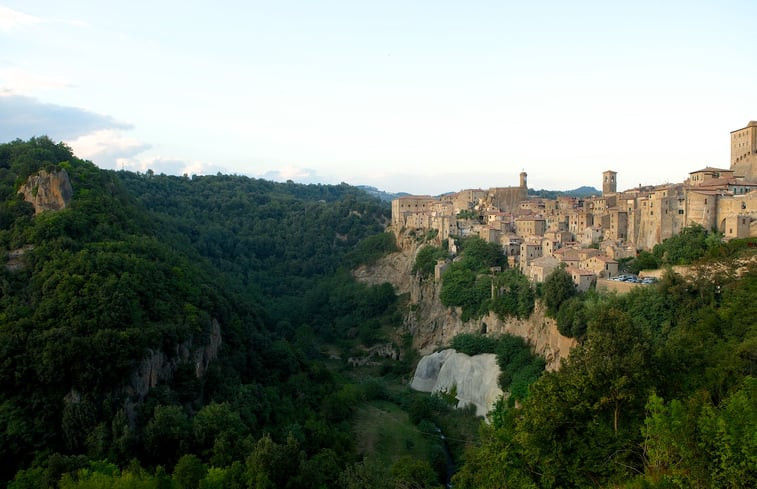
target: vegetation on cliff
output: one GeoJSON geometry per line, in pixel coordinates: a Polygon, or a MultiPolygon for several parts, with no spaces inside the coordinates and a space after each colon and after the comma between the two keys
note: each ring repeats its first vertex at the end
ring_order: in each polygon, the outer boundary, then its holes
{"type": "MultiPolygon", "coordinates": [[[[463,321],[481,317],[491,311],[495,312],[502,319],[511,316],[521,318],[528,317],[534,306],[534,293],[528,280],[519,271],[507,269],[507,262],[500,246],[495,243],[488,243],[478,237],[470,237],[462,240],[460,258],[451,263],[442,275],[442,287],[440,293],[440,300],[446,307],[461,307],[463,321]]],[[[416,266],[421,267],[423,262],[416,261],[416,266]]]]}
{"type": "Polygon", "coordinates": [[[709,271],[688,279],[670,273],[656,286],[639,288],[624,296],[609,295],[595,296],[586,317],[586,336],[559,371],[546,373],[530,387],[530,395],[519,409],[498,409],[492,426],[482,427],[482,445],[469,449],[465,464],[455,478],[455,487],[470,488],[531,487],[538,488],[575,487],[753,487],[757,482],[757,446],[753,435],[757,429],[757,408],[755,390],[757,323],[757,263],[752,261],[730,263],[709,262],[709,271]],[[732,272],[741,267],[740,278],[732,272]]]}
{"type": "Polygon", "coordinates": [[[689,265],[704,257],[715,258],[733,254],[745,241],[737,240],[729,244],[723,244],[721,234],[714,231],[709,231],[697,223],[692,223],[677,234],[654,246],[651,251],[642,250],[637,257],[629,261],[627,267],[629,272],[638,273],[642,270],[678,265],[689,265]]]}
{"type": "MultiPolygon", "coordinates": [[[[402,320],[401,300],[389,284],[369,286],[355,282],[347,268],[374,260],[395,248],[393,236],[383,232],[390,208],[355,187],[277,183],[237,176],[182,177],[102,171],[45,137],[0,145],[0,255],[5,258],[0,273],[0,487],[206,487],[437,487],[447,469],[435,427],[445,430],[453,456],[467,447],[465,461],[455,479],[455,487],[629,487],[755,487],[757,460],[757,383],[757,269],[746,241],[724,244],[695,228],[684,234],[692,239],[667,241],[649,255],[671,264],[704,257],[700,273],[686,279],[669,272],[657,285],[639,288],[626,295],[572,295],[555,286],[552,309],[560,328],[581,341],[560,370],[540,375],[521,344],[506,345],[510,383],[522,406],[500,404],[476,441],[470,439],[461,413],[453,411],[443,398],[408,392],[397,379],[411,367],[412,355],[363,367],[346,367],[345,358],[380,342],[405,349],[395,333],[402,320]],[[64,210],[39,213],[16,192],[30,176],[41,170],[67,170],[75,196],[64,210]]],[[[462,242],[462,257],[448,267],[441,284],[444,304],[461,307],[467,319],[495,311],[501,317],[530,315],[535,295],[526,278],[508,269],[497,246],[472,238],[462,242]]],[[[421,248],[417,273],[428,276],[444,250],[421,248]]]]}
{"type": "Polygon", "coordinates": [[[544,359],[532,353],[528,344],[522,338],[506,334],[495,336],[487,336],[465,333],[454,336],[449,347],[468,355],[475,355],[485,353],[492,353],[496,355],[498,365],[500,369],[499,385],[504,392],[509,392],[508,405],[513,407],[516,401],[521,401],[527,398],[529,394],[528,388],[543,373],[545,366],[544,359]]]}
{"type": "Polygon", "coordinates": [[[135,487],[243,487],[332,487],[357,459],[351,425],[354,409],[368,398],[359,383],[328,366],[324,348],[341,355],[388,338],[401,319],[391,285],[367,286],[356,282],[342,266],[372,260],[393,248],[393,237],[381,234],[389,212],[388,206],[347,185],[338,186],[282,184],[235,176],[183,177],[103,171],[75,157],[65,145],[39,138],[0,145],[0,248],[3,256],[17,256],[14,266],[0,266],[0,427],[1,481],[12,479],[11,487],[107,487],[129,483],[135,487]],[[69,173],[75,194],[67,209],[33,216],[33,208],[15,191],[37,171],[62,169],[69,173]]]}

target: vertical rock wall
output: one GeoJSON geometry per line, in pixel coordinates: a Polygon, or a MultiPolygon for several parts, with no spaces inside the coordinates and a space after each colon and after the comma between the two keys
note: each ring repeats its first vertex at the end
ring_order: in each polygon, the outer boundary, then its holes
{"type": "Polygon", "coordinates": [[[19,190],[18,193],[23,194],[24,200],[31,203],[35,209],[35,215],[45,211],[56,211],[65,208],[70,202],[73,196],[73,191],[68,173],[62,169],[61,170],[49,172],[42,170],[35,174],[29,177],[19,190]]]}
{"type": "Polygon", "coordinates": [[[498,384],[500,371],[495,354],[485,354],[470,356],[451,349],[447,349],[424,357],[420,360],[410,387],[418,391],[434,393],[438,392],[455,393],[459,402],[457,407],[464,407],[471,404],[476,407],[476,415],[485,416],[493,407],[498,398],[504,394],[498,384]]]}
{"type": "Polygon", "coordinates": [[[426,355],[449,345],[453,337],[461,333],[510,334],[524,338],[531,346],[535,353],[545,358],[548,370],[554,370],[559,367],[561,359],[567,357],[571,348],[577,344],[574,339],[565,337],[560,334],[554,320],[545,316],[545,309],[538,302],[532,315],[526,319],[508,318],[502,321],[493,312],[480,319],[462,322],[460,310],[450,309],[443,305],[438,297],[442,285],[431,278],[420,280],[413,276],[411,272],[416,253],[422,245],[413,240],[409,240],[401,236],[398,240],[402,251],[388,255],[372,266],[359,268],[354,273],[357,279],[367,283],[376,284],[387,282],[392,283],[399,294],[409,294],[410,310],[404,322],[404,327],[413,337],[413,345],[421,354],[426,355]]]}

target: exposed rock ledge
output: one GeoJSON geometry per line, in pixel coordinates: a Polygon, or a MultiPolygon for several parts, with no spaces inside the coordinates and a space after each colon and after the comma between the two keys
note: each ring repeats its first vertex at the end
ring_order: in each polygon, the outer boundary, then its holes
{"type": "Polygon", "coordinates": [[[547,370],[555,370],[559,367],[561,359],[568,357],[570,351],[576,344],[576,340],[560,335],[554,319],[546,317],[544,308],[538,301],[532,315],[527,319],[507,318],[503,320],[491,313],[479,319],[462,322],[460,310],[448,308],[442,304],[439,298],[441,283],[431,278],[421,280],[415,277],[411,273],[416,254],[424,244],[400,236],[399,241],[401,251],[385,256],[375,264],[358,268],[353,273],[358,280],[369,284],[392,283],[399,294],[409,294],[410,310],[404,321],[404,328],[413,336],[413,346],[422,354],[428,354],[439,348],[449,346],[453,337],[461,333],[484,333],[497,335],[504,333],[522,337],[530,344],[533,352],[545,358],[547,370]]]}
{"type": "Polygon", "coordinates": [[[455,389],[459,408],[472,404],[476,407],[476,415],[485,416],[493,407],[498,398],[504,394],[498,384],[500,370],[494,354],[483,354],[472,356],[458,352],[453,349],[448,349],[422,357],[416,369],[415,374],[410,386],[415,390],[434,393],[442,391],[450,393],[455,389]]]}
{"type": "Polygon", "coordinates": [[[61,170],[49,172],[42,170],[35,174],[30,176],[17,192],[23,194],[25,200],[33,205],[35,210],[35,214],[50,210],[55,211],[60,210],[66,207],[70,201],[73,195],[73,191],[68,173],[62,169],[61,170]]]}
{"type": "Polygon", "coordinates": [[[210,363],[216,359],[222,343],[220,324],[215,318],[211,322],[207,340],[202,344],[195,346],[192,338],[177,346],[172,355],[167,355],[161,351],[149,350],[147,356],[141,361],[136,369],[132,374],[128,392],[141,400],[146,396],[150,389],[155,387],[161,382],[167,381],[172,378],[178,364],[184,362],[191,362],[195,369],[195,376],[199,379],[204,376],[210,363]]]}

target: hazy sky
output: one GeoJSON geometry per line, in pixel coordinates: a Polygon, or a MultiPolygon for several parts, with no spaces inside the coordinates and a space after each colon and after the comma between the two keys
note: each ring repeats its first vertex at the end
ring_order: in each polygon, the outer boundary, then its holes
{"type": "Polygon", "coordinates": [[[707,166],[729,167],[729,132],[757,119],[757,1],[558,1],[278,0],[231,2],[161,1],[0,1],[0,142],[44,134],[72,145],[77,155],[104,167],[182,174],[226,172],[305,182],[368,184],[390,191],[433,194],[463,188],[517,185],[519,171],[528,171],[530,188],[570,189],[581,185],[601,186],[601,171],[617,170],[620,188],[683,180],[689,172],[707,166]]]}

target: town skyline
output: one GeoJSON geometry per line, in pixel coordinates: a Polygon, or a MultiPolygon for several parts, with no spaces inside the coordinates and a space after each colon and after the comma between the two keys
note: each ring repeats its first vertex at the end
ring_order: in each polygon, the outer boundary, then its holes
{"type": "Polygon", "coordinates": [[[69,144],[76,154],[106,168],[185,174],[233,173],[282,181],[368,185],[387,191],[430,194],[510,183],[525,168],[535,189],[567,190],[595,182],[592,176],[610,168],[618,170],[621,188],[682,180],[688,172],[708,166],[728,167],[728,133],[754,117],[757,94],[745,89],[757,75],[749,35],[757,10],[755,2],[735,1],[712,5],[688,2],[637,2],[632,5],[545,1],[534,5],[480,0],[463,5],[455,2],[309,2],[299,1],[230,3],[219,7],[136,1],[122,7],[85,1],[69,3],[7,1],[0,3],[0,40],[5,48],[0,59],[0,141],[44,135],[69,144]]]}

